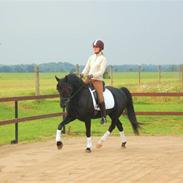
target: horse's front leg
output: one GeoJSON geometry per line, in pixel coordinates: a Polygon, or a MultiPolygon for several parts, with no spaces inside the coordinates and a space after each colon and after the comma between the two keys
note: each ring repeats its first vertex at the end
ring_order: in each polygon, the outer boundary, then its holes
{"type": "Polygon", "coordinates": [[[58,128],[56,132],[56,144],[58,149],[61,149],[63,146],[63,142],[62,144],[61,138],[62,134],[61,133],[63,129],[64,126],[75,119],[75,118],[72,117],[67,115],[63,121],[58,125],[58,128]]]}
{"type": "Polygon", "coordinates": [[[86,135],[86,150],[85,151],[89,153],[91,152],[92,145],[91,136],[91,121],[92,120],[88,119],[86,120],[85,121],[86,135]]]}
{"type": "Polygon", "coordinates": [[[112,119],[112,120],[111,124],[108,130],[101,138],[98,142],[96,146],[97,148],[101,148],[103,145],[103,144],[107,139],[114,129],[116,125],[116,119],[112,119]]]}

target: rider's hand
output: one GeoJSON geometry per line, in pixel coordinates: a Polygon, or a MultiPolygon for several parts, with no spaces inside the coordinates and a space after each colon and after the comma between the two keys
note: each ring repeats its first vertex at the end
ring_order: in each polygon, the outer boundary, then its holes
{"type": "Polygon", "coordinates": [[[93,75],[91,74],[87,76],[89,78],[87,79],[92,79],[93,77],[93,75]]]}
{"type": "Polygon", "coordinates": [[[84,74],[80,73],[80,78],[83,78],[84,76],[84,74]]]}

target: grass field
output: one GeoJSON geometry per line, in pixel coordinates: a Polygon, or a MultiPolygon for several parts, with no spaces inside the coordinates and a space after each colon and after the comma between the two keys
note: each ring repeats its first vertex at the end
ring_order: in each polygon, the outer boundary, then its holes
{"type": "MultiPolygon", "coordinates": [[[[114,81],[113,82],[114,86],[118,87],[125,86],[129,88],[132,92],[134,91],[139,92],[137,91],[142,91],[149,92],[147,91],[164,92],[170,92],[172,91],[177,92],[181,91],[182,86],[181,85],[178,72],[168,72],[162,73],[161,79],[161,83],[159,85],[159,82],[158,73],[154,72],[142,72],[141,75],[141,85],[139,88],[138,81],[138,73],[134,72],[118,72],[113,74],[114,81]]],[[[18,96],[18,95],[22,96],[23,95],[34,95],[35,93],[35,74],[33,73],[0,73],[0,97],[18,96]]],[[[45,94],[56,93],[56,85],[55,74],[59,77],[63,77],[63,76],[68,73],[40,73],[40,76],[41,94],[45,94]]],[[[110,85],[110,79],[105,79],[106,85],[110,85]]]]}
{"type": "MultiPolygon", "coordinates": [[[[124,86],[129,88],[131,92],[141,92],[139,91],[148,92],[181,92],[181,85],[179,79],[179,73],[173,72],[171,73],[162,73],[161,83],[159,83],[158,77],[158,73],[141,73],[141,86],[138,85],[138,73],[114,73],[114,86],[119,87],[124,86]]],[[[141,134],[146,135],[183,135],[183,116],[138,116],[138,120],[144,124],[141,130],[141,134]]],[[[35,83],[34,78],[34,73],[0,73],[0,97],[20,96],[33,95],[35,91],[34,87],[35,83]]],[[[27,123],[19,123],[19,137],[20,141],[34,141],[54,138],[57,126],[61,119],[57,117],[58,118],[53,118],[35,121],[27,123]]],[[[136,111],[183,111],[183,99],[180,97],[134,97],[134,105],[136,111]]],[[[60,112],[61,110],[59,106],[59,99],[55,99],[53,100],[31,101],[22,101],[19,105],[20,112],[19,113],[19,117],[23,117],[54,112],[60,112]]],[[[56,94],[56,81],[53,76],[63,77],[66,73],[41,73],[40,76],[41,94],[56,94]]],[[[0,126],[0,144],[9,143],[14,137],[14,125],[0,126]]],[[[0,103],[0,120],[14,118],[14,105],[11,101],[6,103],[0,103]]],[[[67,130],[70,135],[84,135],[85,131],[84,124],[76,120],[68,125],[67,130]]],[[[110,121],[108,118],[108,124],[105,126],[101,126],[98,120],[93,120],[92,124],[92,135],[102,135],[107,129],[110,121]]],[[[123,123],[126,134],[133,134],[132,130],[127,118],[122,116],[121,120],[123,123]]],[[[105,80],[107,86],[110,84],[110,79],[105,80]]],[[[118,134],[117,130],[115,130],[114,135],[118,134]]]]}

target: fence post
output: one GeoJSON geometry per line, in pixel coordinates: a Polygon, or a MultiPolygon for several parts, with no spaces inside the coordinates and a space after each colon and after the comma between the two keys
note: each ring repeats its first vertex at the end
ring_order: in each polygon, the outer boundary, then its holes
{"type": "Polygon", "coordinates": [[[35,70],[36,75],[35,80],[35,95],[38,96],[40,95],[40,88],[39,75],[39,67],[40,66],[36,65],[35,70]]]}
{"type": "Polygon", "coordinates": [[[183,65],[179,65],[177,71],[178,69],[179,79],[179,84],[181,84],[181,66],[183,65]]]}
{"type": "Polygon", "coordinates": [[[110,65],[110,85],[113,86],[113,67],[114,66],[110,65]]]}
{"type": "Polygon", "coordinates": [[[159,77],[159,85],[161,82],[161,65],[158,65],[159,77]]]}
{"type": "Polygon", "coordinates": [[[180,90],[181,92],[182,86],[182,65],[179,65],[179,70],[178,68],[179,74],[179,80],[180,90]]]}
{"type": "Polygon", "coordinates": [[[138,82],[140,87],[141,83],[141,65],[139,65],[138,68],[138,77],[139,81],[138,82]]]}
{"type": "MultiPolygon", "coordinates": [[[[15,140],[13,140],[12,139],[11,144],[17,144],[18,142],[18,120],[15,124],[15,140]]],[[[15,117],[17,120],[18,116],[18,102],[16,99],[15,104],[15,117]]]]}
{"type": "Polygon", "coordinates": [[[182,92],[183,90],[183,64],[181,67],[182,79],[182,92]]]}
{"type": "Polygon", "coordinates": [[[76,73],[79,77],[80,72],[80,68],[79,64],[76,64],[76,73]]]}

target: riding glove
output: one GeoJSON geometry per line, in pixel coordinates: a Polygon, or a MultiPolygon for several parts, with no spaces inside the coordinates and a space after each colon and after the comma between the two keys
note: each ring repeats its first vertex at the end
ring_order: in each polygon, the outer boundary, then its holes
{"type": "Polygon", "coordinates": [[[83,78],[84,76],[84,74],[80,73],[80,78],[83,78]]]}
{"type": "Polygon", "coordinates": [[[92,73],[91,75],[86,76],[88,77],[88,79],[92,79],[93,77],[92,73]]]}

